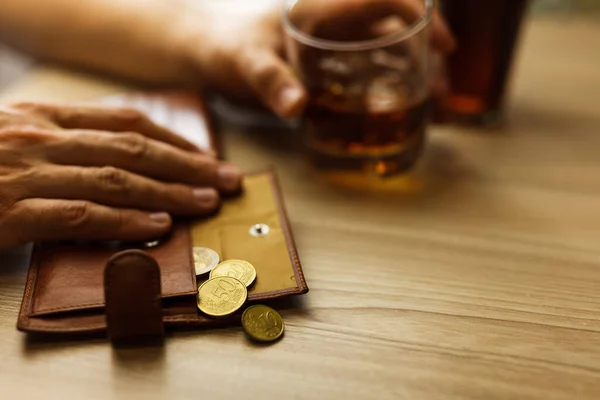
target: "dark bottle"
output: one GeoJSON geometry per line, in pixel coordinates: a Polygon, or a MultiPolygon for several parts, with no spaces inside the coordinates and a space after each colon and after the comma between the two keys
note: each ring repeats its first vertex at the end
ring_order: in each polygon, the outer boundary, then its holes
{"type": "Polygon", "coordinates": [[[457,40],[458,46],[455,52],[447,59],[446,68],[451,90],[437,114],[443,121],[473,124],[494,125],[502,120],[504,101],[519,35],[526,12],[529,0],[443,0],[441,9],[457,40]]]}

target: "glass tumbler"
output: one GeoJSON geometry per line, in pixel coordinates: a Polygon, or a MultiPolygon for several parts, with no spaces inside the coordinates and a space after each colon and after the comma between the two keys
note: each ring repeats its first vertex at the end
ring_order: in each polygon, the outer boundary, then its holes
{"type": "Polygon", "coordinates": [[[309,103],[302,122],[306,141],[316,167],[329,171],[382,177],[393,176],[406,171],[415,165],[424,147],[431,108],[430,94],[431,90],[429,37],[430,24],[434,7],[433,0],[417,0],[418,7],[407,7],[406,2],[390,0],[284,0],[283,21],[286,34],[287,55],[295,71],[309,92],[309,103]]]}

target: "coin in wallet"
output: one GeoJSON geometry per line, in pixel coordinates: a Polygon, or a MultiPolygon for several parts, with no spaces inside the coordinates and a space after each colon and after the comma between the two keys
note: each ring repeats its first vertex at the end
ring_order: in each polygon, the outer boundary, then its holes
{"type": "Polygon", "coordinates": [[[196,274],[197,275],[202,275],[208,273],[214,269],[219,263],[220,259],[219,255],[213,250],[208,248],[202,247],[193,247],[193,258],[196,274]]]}
{"type": "Polygon", "coordinates": [[[200,311],[207,315],[215,317],[223,317],[232,314],[242,307],[247,299],[247,290],[245,285],[238,280],[232,277],[228,277],[219,276],[210,279],[203,283],[198,290],[197,305],[200,311]]]}
{"type": "Polygon", "coordinates": [[[244,283],[249,288],[255,280],[257,275],[256,270],[250,262],[243,260],[237,260],[226,260],[217,265],[210,273],[210,279],[219,276],[227,276],[235,278],[244,283]]]}

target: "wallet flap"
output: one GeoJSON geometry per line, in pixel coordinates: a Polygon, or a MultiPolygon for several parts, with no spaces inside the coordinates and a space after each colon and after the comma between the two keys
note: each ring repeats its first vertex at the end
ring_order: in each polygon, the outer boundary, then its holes
{"type": "Polygon", "coordinates": [[[128,250],[116,254],[108,260],[104,273],[104,283],[106,310],[106,319],[108,335],[113,343],[138,340],[142,338],[161,339],[164,335],[164,331],[161,298],[160,269],[155,260],[144,252],[137,250],[128,250]]]}
{"type": "Polygon", "coordinates": [[[222,260],[231,259],[243,259],[253,264],[257,272],[256,282],[249,290],[248,301],[273,298],[286,294],[302,294],[308,290],[302,271],[286,213],[284,208],[275,174],[272,171],[268,173],[253,174],[246,177],[244,183],[246,189],[242,196],[225,201],[219,214],[211,218],[193,223],[191,227],[193,246],[209,247],[218,252],[222,260]],[[263,226],[263,232],[258,234],[252,230],[257,225],[263,226]]]}
{"type": "MultiPolygon", "coordinates": [[[[104,307],[104,296],[103,273],[107,260],[118,251],[137,247],[123,244],[116,247],[110,244],[83,244],[73,243],[55,244],[36,244],[30,268],[33,275],[31,282],[28,278],[32,300],[30,315],[35,316],[104,307]]],[[[184,295],[192,295],[196,294],[195,276],[190,267],[192,259],[188,224],[178,224],[170,236],[157,247],[145,250],[161,266],[161,276],[162,296],[166,298],[184,295]]]]}

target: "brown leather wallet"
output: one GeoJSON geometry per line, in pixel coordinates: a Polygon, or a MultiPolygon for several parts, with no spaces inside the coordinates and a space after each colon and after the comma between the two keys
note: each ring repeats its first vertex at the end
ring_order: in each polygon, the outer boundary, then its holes
{"type": "MultiPolygon", "coordinates": [[[[292,295],[304,294],[308,291],[277,181],[273,170],[245,176],[244,189],[239,196],[225,200],[216,216],[194,221],[178,221],[168,238],[162,238],[158,246],[151,248],[139,243],[39,243],[35,244],[17,326],[21,331],[63,334],[106,332],[112,340],[135,339],[145,336],[161,336],[165,327],[222,325],[237,318],[223,319],[209,318],[198,311],[196,304],[197,288],[201,281],[196,277],[192,256],[192,246],[209,247],[217,252],[221,259],[243,259],[252,263],[257,271],[257,282],[249,289],[248,302],[266,301],[292,295]],[[256,235],[256,224],[267,225],[256,235]]],[[[161,115],[163,125],[186,127],[185,121],[206,121],[205,109],[197,98],[187,95],[170,93],[157,95],[139,95],[120,98],[121,104],[133,104],[153,116],[161,115]]],[[[194,141],[214,146],[214,137],[204,137],[194,141]]],[[[210,125],[206,124],[205,130],[194,128],[198,134],[211,134],[210,125]]]]}

